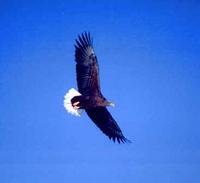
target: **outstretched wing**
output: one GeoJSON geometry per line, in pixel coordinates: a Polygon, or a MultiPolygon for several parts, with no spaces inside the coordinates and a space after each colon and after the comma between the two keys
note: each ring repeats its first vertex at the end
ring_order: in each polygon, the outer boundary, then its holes
{"type": "Polygon", "coordinates": [[[92,120],[102,131],[105,134],[111,139],[115,142],[116,139],[119,143],[122,142],[130,142],[129,140],[124,137],[120,128],[109,112],[105,107],[95,107],[97,108],[86,109],[86,112],[88,115],[92,120]]]}
{"type": "Polygon", "coordinates": [[[101,91],[100,93],[99,74],[99,70],[97,60],[97,58],[94,52],[93,46],[92,39],[90,36],[90,33],[85,33],[80,36],[78,36],[78,40],[76,40],[75,51],[75,55],[76,67],[77,79],[78,89],[81,94],[87,96],[93,96],[97,95],[102,96],[101,91]]]}

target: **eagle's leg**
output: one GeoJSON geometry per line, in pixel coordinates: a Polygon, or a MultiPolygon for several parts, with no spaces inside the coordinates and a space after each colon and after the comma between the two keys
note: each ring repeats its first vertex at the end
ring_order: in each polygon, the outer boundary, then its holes
{"type": "Polygon", "coordinates": [[[80,104],[79,100],[78,102],[73,103],[73,108],[75,109],[79,109],[80,108],[79,104],[80,104]]]}

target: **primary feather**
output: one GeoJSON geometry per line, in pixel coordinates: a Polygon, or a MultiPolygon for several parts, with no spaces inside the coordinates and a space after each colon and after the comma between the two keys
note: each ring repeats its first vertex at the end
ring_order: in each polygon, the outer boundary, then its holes
{"type": "Polygon", "coordinates": [[[99,69],[96,55],[95,55],[93,47],[92,39],[89,33],[85,33],[78,37],[79,38],[76,42],[75,49],[75,60],[77,64],[76,63],[77,82],[79,91],[82,95],[89,96],[101,95],[102,96],[100,89],[99,74],[99,69]]]}

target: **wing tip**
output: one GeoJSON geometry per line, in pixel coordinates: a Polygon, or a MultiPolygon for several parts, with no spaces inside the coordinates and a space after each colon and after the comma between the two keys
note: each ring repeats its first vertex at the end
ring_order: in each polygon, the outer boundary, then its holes
{"type": "Polygon", "coordinates": [[[85,31],[83,32],[77,36],[79,38],[75,39],[76,43],[75,47],[78,48],[76,47],[83,48],[89,46],[93,47],[93,40],[89,31],[85,31]]]}
{"type": "Polygon", "coordinates": [[[132,143],[132,141],[128,139],[123,136],[118,137],[120,136],[116,137],[117,136],[109,136],[110,141],[111,140],[113,140],[114,143],[117,142],[120,144],[121,143],[132,143]]]}

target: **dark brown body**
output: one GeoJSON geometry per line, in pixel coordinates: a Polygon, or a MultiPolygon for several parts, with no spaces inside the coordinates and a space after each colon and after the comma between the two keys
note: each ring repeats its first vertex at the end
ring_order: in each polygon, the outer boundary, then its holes
{"type": "Polygon", "coordinates": [[[105,106],[113,106],[112,102],[107,101],[101,92],[100,88],[99,73],[99,68],[97,60],[93,47],[93,42],[89,32],[84,34],[80,35],[76,41],[75,48],[75,55],[77,80],[78,90],[81,96],[75,96],[71,101],[73,107],[76,110],[80,108],[85,109],[86,113],[92,120],[102,131],[104,133],[111,139],[116,140],[120,143],[121,142],[127,142],[128,140],[124,137],[122,132],[120,128],[117,123],[111,115],[105,106]]]}
{"type": "Polygon", "coordinates": [[[97,96],[77,96],[73,97],[71,101],[73,107],[76,102],[76,108],[77,107],[81,109],[89,109],[99,107],[104,107],[110,105],[110,102],[109,102],[105,99],[101,97],[97,96]],[[77,104],[77,102],[78,102],[80,103],[77,104]]]}

